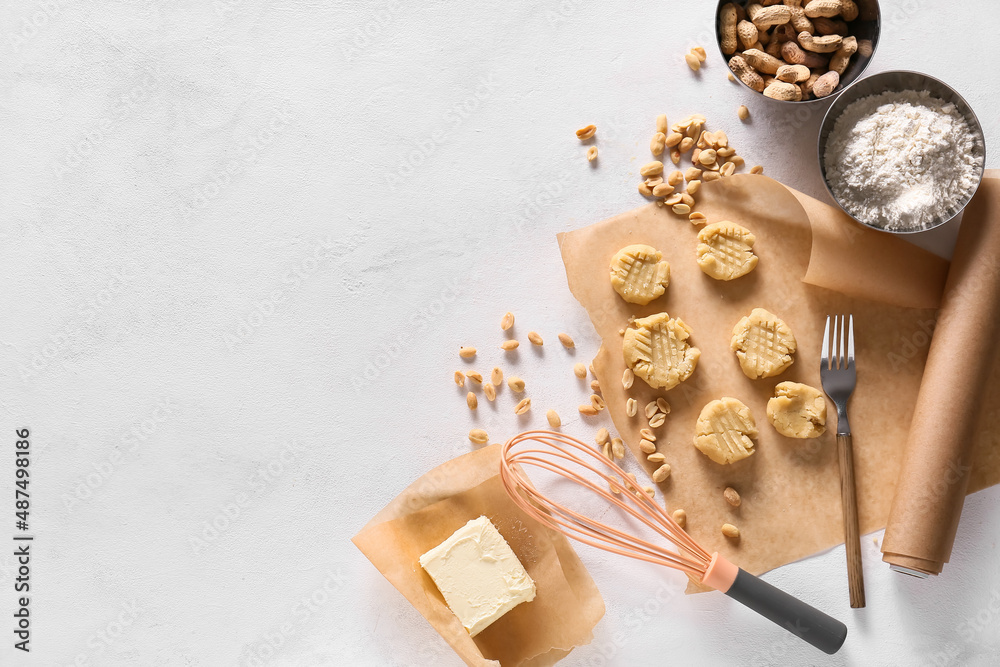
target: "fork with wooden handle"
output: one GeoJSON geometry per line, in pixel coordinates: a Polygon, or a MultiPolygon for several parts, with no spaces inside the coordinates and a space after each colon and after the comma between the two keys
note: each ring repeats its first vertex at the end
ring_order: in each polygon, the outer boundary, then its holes
{"type": "Polygon", "coordinates": [[[845,546],[848,569],[850,603],[852,608],[865,608],[865,599],[854,472],[852,436],[847,414],[847,403],[856,385],[856,371],[854,353],[853,315],[827,317],[821,356],[821,378],[823,389],[837,407],[837,437],[845,534],[845,546]]]}

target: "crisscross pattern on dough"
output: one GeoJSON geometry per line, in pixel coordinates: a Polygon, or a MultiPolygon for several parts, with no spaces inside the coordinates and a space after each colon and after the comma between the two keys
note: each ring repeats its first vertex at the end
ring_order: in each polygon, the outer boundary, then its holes
{"type": "Polygon", "coordinates": [[[669,282],[669,263],[662,261],[662,253],[649,245],[635,244],[621,249],[612,260],[610,268],[611,285],[626,302],[644,305],[661,296],[669,282]]]}
{"type": "Polygon", "coordinates": [[[700,349],[690,346],[687,340],[691,332],[690,328],[679,318],[670,318],[667,313],[660,313],[635,321],[635,328],[626,330],[623,346],[623,351],[626,363],[636,375],[655,388],[670,389],[688,378],[693,373],[700,355],[700,349]]]}
{"type": "Polygon", "coordinates": [[[780,374],[793,363],[793,355],[796,349],[796,341],[787,324],[775,315],[762,308],[755,308],[750,315],[742,318],[734,328],[730,347],[736,352],[742,369],[747,376],[753,379],[770,377],[780,374]]]}
{"type": "Polygon", "coordinates": [[[729,221],[721,221],[706,226],[699,233],[698,237],[700,242],[696,251],[698,263],[703,272],[715,279],[727,281],[746,275],[756,267],[758,260],[752,249],[755,242],[755,235],[745,228],[729,221]]]}
{"type": "Polygon", "coordinates": [[[708,403],[701,411],[696,426],[695,446],[717,464],[727,464],[747,458],[755,452],[752,438],[757,437],[758,433],[754,419],[748,407],[739,400],[728,396],[708,403]]]}

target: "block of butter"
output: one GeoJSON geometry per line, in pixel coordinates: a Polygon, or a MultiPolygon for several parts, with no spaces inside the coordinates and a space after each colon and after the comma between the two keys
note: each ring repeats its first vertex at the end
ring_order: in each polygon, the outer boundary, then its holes
{"type": "Polygon", "coordinates": [[[438,587],[449,607],[457,616],[471,636],[475,636],[518,604],[533,600],[536,592],[535,584],[503,537],[487,517],[481,516],[464,525],[443,542],[422,555],[418,561],[438,587]]]}

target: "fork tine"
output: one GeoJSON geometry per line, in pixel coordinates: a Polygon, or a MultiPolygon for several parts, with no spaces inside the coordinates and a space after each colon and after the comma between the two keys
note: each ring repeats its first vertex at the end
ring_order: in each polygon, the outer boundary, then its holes
{"type": "Polygon", "coordinates": [[[827,316],[824,331],[824,335],[821,353],[821,368],[829,368],[830,333],[830,316],[827,316]]]}
{"type": "Polygon", "coordinates": [[[854,342],[853,319],[853,314],[849,314],[848,344],[848,356],[847,363],[848,367],[854,367],[854,342]]]}
{"type": "Polygon", "coordinates": [[[846,333],[847,325],[846,316],[841,315],[838,319],[839,346],[838,347],[838,368],[843,369],[846,367],[846,333]]]}

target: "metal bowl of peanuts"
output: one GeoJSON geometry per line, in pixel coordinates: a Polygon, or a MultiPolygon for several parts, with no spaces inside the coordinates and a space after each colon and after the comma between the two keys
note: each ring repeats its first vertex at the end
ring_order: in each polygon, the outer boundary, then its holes
{"type": "Polygon", "coordinates": [[[955,203],[944,217],[936,220],[932,226],[910,230],[885,230],[853,216],[838,199],[828,179],[825,156],[829,139],[837,120],[848,106],[861,98],[889,91],[927,91],[933,96],[952,104],[964,118],[974,136],[976,148],[974,153],[979,159],[978,181],[982,181],[985,165],[985,136],[979,120],[972,108],[960,94],[946,83],[932,76],[913,71],[901,70],[892,70],[871,75],[853,85],[829,107],[822,122],[817,143],[819,165],[824,184],[830,195],[842,210],[862,225],[883,232],[903,235],[924,232],[941,226],[957,217],[964,209],[975,193],[976,187],[965,197],[955,203]]]}
{"type": "Polygon", "coordinates": [[[730,78],[745,87],[772,100],[790,103],[808,103],[835,96],[861,77],[873,57],[879,39],[881,16],[878,0],[759,0],[753,3],[742,0],[723,0],[718,3],[716,14],[716,31],[719,50],[730,70],[730,78]]]}

